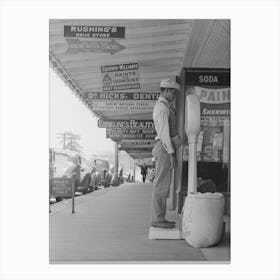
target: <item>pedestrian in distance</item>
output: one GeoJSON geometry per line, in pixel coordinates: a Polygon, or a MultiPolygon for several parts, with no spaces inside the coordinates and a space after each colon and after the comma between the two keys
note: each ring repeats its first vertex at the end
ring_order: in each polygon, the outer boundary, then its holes
{"type": "Polygon", "coordinates": [[[146,165],[144,162],[143,165],[141,167],[141,172],[143,183],[145,183],[146,178],[148,170],[146,165]]]}
{"type": "Polygon", "coordinates": [[[179,84],[170,79],[163,79],[160,84],[160,96],[153,109],[153,119],[156,132],[155,145],[152,151],[153,156],[155,160],[155,177],[153,183],[154,187],[153,187],[151,211],[151,225],[154,227],[167,228],[171,228],[175,227],[175,222],[173,222],[166,220],[166,200],[168,196],[171,179],[172,169],[175,169],[177,163],[175,154],[176,150],[186,141],[186,137],[179,137],[177,132],[176,121],[176,114],[175,109],[172,104],[178,94],[179,94],[180,88],[179,84]]]}

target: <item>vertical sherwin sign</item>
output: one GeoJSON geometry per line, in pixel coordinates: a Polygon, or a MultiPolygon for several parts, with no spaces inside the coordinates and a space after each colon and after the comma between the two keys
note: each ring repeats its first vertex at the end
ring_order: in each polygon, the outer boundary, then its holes
{"type": "Polygon", "coordinates": [[[126,64],[125,64],[101,66],[102,79],[103,85],[103,91],[116,91],[123,90],[140,89],[139,71],[139,67],[138,63],[128,63],[126,64]]]}
{"type": "Polygon", "coordinates": [[[70,25],[65,25],[64,28],[64,37],[81,38],[85,38],[106,39],[116,38],[121,39],[125,38],[125,27],[115,26],[90,26],[70,25]]]}
{"type": "MultiPolygon", "coordinates": [[[[198,140],[197,158],[202,161],[211,162],[215,162],[226,161],[224,154],[225,150],[229,149],[226,139],[230,136],[228,134],[230,122],[230,69],[191,68],[185,69],[186,86],[194,89],[194,93],[200,96],[201,118],[201,131],[198,140]]],[[[184,160],[187,160],[188,154],[188,150],[185,146],[183,156],[184,160]]]]}

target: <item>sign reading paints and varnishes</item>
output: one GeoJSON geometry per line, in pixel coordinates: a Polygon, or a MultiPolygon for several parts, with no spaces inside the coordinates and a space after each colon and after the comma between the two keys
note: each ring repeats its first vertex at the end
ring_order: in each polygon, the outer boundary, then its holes
{"type": "Polygon", "coordinates": [[[87,38],[103,39],[108,38],[106,39],[115,38],[121,39],[125,38],[125,27],[115,26],[93,26],[71,25],[65,25],[64,28],[64,37],[87,38]]]}
{"type": "Polygon", "coordinates": [[[84,98],[89,102],[94,110],[107,111],[123,111],[127,110],[134,111],[140,111],[147,112],[152,111],[153,107],[155,104],[159,96],[159,92],[89,92],[84,94],[84,98]]]}
{"type": "Polygon", "coordinates": [[[98,122],[98,127],[101,128],[124,128],[141,129],[145,129],[149,128],[150,129],[154,129],[154,125],[153,120],[105,120],[99,119],[98,122]]]}
{"type": "Polygon", "coordinates": [[[103,91],[116,91],[123,90],[140,89],[139,70],[139,68],[138,63],[128,63],[126,64],[125,64],[101,66],[102,79],[103,85],[103,91]]]}
{"type": "Polygon", "coordinates": [[[106,129],[106,138],[120,139],[154,139],[156,135],[156,133],[154,129],[113,129],[109,128],[111,129],[106,129]]]}

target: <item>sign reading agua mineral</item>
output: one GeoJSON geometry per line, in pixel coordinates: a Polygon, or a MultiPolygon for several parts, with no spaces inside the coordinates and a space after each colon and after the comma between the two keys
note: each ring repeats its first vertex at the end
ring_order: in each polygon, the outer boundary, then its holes
{"type": "Polygon", "coordinates": [[[101,66],[102,79],[103,85],[103,91],[114,91],[123,90],[140,89],[139,72],[139,68],[138,63],[129,63],[127,64],[111,65],[105,66],[101,66]]]}
{"type": "Polygon", "coordinates": [[[106,138],[121,139],[154,139],[156,135],[155,130],[153,129],[106,129],[106,138]]]}
{"type": "Polygon", "coordinates": [[[99,119],[98,122],[98,127],[101,128],[126,128],[141,129],[145,129],[149,128],[154,129],[154,125],[153,120],[105,120],[99,119]]]}
{"type": "Polygon", "coordinates": [[[140,111],[147,112],[152,111],[153,107],[159,96],[159,92],[147,92],[149,93],[141,92],[89,92],[84,94],[84,98],[90,103],[94,110],[107,111],[117,111],[124,110],[140,111]]]}
{"type": "Polygon", "coordinates": [[[125,49],[125,47],[114,40],[100,42],[92,41],[86,40],[88,41],[82,41],[78,39],[74,38],[76,39],[68,39],[66,40],[68,44],[68,49],[66,50],[66,54],[75,54],[83,52],[92,52],[105,53],[109,53],[112,55],[124,49],[125,49]]]}
{"type": "Polygon", "coordinates": [[[121,39],[125,38],[125,27],[115,26],[91,26],[71,25],[65,25],[64,28],[64,37],[68,37],[93,38],[99,39],[110,38],[117,38],[121,39]]]}

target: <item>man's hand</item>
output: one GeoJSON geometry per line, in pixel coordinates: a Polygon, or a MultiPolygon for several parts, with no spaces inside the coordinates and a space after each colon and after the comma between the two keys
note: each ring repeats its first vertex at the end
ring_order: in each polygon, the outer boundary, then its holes
{"type": "Polygon", "coordinates": [[[177,165],[177,162],[176,157],[174,153],[173,153],[171,154],[170,155],[170,167],[171,169],[175,169],[177,165]]]}
{"type": "Polygon", "coordinates": [[[171,138],[171,139],[173,146],[175,149],[176,150],[183,144],[187,144],[187,138],[185,134],[182,136],[176,136],[171,138]]]}

